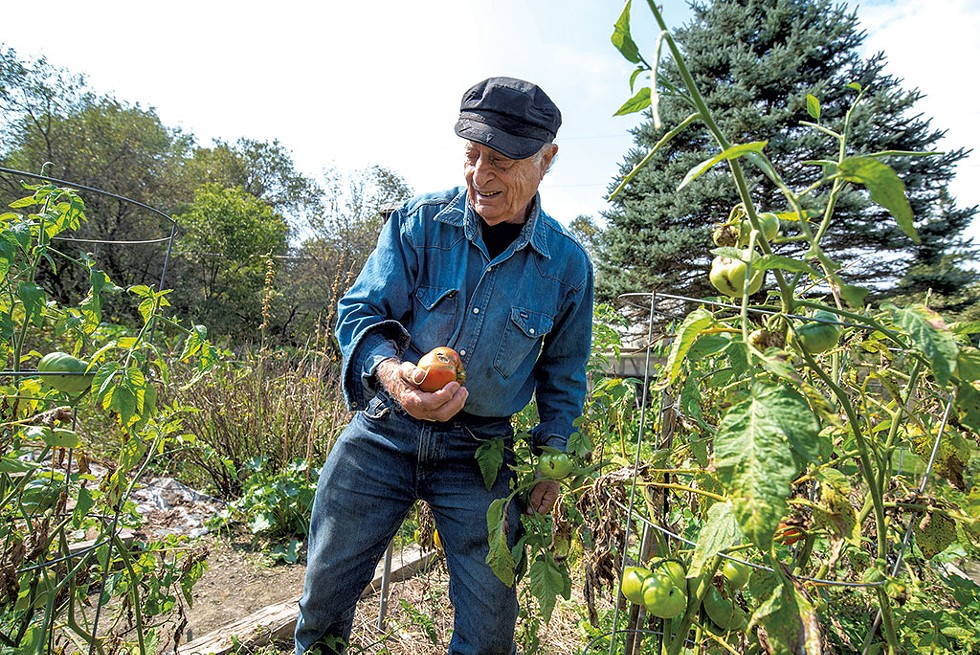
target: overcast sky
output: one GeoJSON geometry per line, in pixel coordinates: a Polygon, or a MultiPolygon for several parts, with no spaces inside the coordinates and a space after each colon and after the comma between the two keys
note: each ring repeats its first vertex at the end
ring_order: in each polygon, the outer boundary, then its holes
{"type": "MultiPolygon", "coordinates": [[[[565,121],[559,133],[559,160],[541,187],[545,209],[566,224],[579,214],[598,215],[611,182],[632,142],[629,132],[639,118],[611,116],[628,97],[631,65],[610,45],[609,34],[623,5],[621,0],[453,0],[334,2],[283,0],[274,3],[176,0],[165,3],[47,0],[43,3],[13,3],[3,9],[0,43],[15,49],[21,58],[45,55],[51,64],[87,75],[91,88],[155,110],[164,124],[190,132],[205,146],[213,139],[278,141],[292,153],[298,169],[315,178],[329,165],[348,173],[377,163],[403,176],[416,191],[443,189],[461,183],[461,144],[453,129],[461,93],[476,81],[495,74],[522,77],[539,83],[561,108],[565,121]]],[[[961,166],[951,190],[961,205],[980,205],[980,138],[974,70],[980,61],[980,0],[874,0],[847,3],[857,9],[867,34],[866,51],[886,51],[888,71],[926,94],[917,107],[948,135],[941,147],[967,147],[978,151],[961,166]]],[[[656,39],[644,2],[634,2],[634,36],[649,58],[656,39]]],[[[690,16],[685,2],[666,0],[664,14],[670,24],[679,25],[690,16]]],[[[969,233],[980,243],[980,220],[969,233]]]]}

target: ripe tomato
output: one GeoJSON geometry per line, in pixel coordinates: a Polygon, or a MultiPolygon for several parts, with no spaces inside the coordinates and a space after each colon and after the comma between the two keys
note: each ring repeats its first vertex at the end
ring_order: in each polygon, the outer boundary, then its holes
{"type": "Polygon", "coordinates": [[[437,347],[421,357],[417,365],[421,372],[417,372],[412,381],[423,391],[428,392],[438,391],[451,381],[456,381],[461,385],[465,383],[465,371],[461,360],[456,351],[448,347],[437,347]]]}
{"type": "Polygon", "coordinates": [[[778,526],[773,538],[778,543],[785,545],[792,545],[804,538],[806,534],[800,527],[781,521],[778,526]]]}

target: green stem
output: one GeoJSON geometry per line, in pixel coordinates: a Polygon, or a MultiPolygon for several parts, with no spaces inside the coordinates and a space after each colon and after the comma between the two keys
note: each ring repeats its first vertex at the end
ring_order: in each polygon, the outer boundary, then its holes
{"type": "MultiPolygon", "coordinates": [[[[846,415],[857,446],[862,475],[868,487],[868,497],[874,508],[877,538],[877,558],[884,560],[887,555],[887,533],[883,497],[883,489],[878,486],[879,481],[872,466],[870,445],[862,433],[859,421],[852,404],[842,388],[816,364],[811,355],[804,350],[802,353],[809,366],[831,390],[840,403],[846,415]]],[[[891,610],[890,600],[884,590],[878,587],[879,604],[886,638],[890,651],[894,650],[898,643],[891,610]]]]}

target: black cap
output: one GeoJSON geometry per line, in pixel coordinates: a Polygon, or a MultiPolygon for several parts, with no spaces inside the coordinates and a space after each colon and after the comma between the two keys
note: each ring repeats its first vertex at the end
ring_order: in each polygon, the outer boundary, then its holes
{"type": "Polygon", "coordinates": [[[541,88],[529,82],[509,77],[493,77],[480,82],[465,92],[462,98],[459,118],[455,126],[455,133],[462,138],[484,144],[512,159],[522,159],[532,156],[544,145],[553,141],[561,124],[561,112],[541,88]]]}

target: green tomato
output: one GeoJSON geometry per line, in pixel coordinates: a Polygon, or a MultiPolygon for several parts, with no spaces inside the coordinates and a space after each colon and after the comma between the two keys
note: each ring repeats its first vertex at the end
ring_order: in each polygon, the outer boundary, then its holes
{"type": "Polygon", "coordinates": [[[680,561],[672,559],[656,558],[649,563],[650,568],[655,572],[666,574],[670,579],[673,585],[682,590],[686,596],[687,588],[686,569],[680,561]]]}
{"type": "MultiPolygon", "coordinates": [[[[778,235],[780,227],[780,221],[776,214],[769,212],[765,212],[758,215],[761,231],[766,241],[770,241],[778,235]]],[[[739,247],[745,247],[749,244],[752,227],[751,222],[744,218],[738,225],[738,237],[737,242],[739,247]]]]}
{"type": "Polygon", "coordinates": [[[621,579],[621,593],[631,602],[638,605],[644,604],[644,594],[643,589],[646,578],[650,575],[650,571],[644,567],[632,566],[628,566],[624,568],[621,579]]]}
{"type": "Polygon", "coordinates": [[[37,366],[38,373],[65,373],[65,375],[47,375],[41,376],[41,383],[65,392],[78,393],[89,389],[95,376],[94,373],[86,373],[88,363],[67,353],[61,352],[51,352],[42,357],[37,366]]]}
{"type": "Polygon", "coordinates": [[[660,618],[669,619],[680,615],[687,608],[687,594],[676,586],[669,575],[664,572],[655,571],[644,580],[643,589],[644,605],[649,613],[660,618]]]}
{"type": "Polygon", "coordinates": [[[720,628],[727,631],[744,629],[747,624],[747,614],[729,598],[725,598],[717,588],[711,585],[701,602],[709,618],[720,628]]]}
{"type": "Polygon", "coordinates": [[[837,345],[841,332],[837,315],[824,310],[816,310],[812,316],[815,320],[804,324],[796,329],[796,335],[802,348],[810,354],[818,354],[826,351],[837,345]]]}
{"type": "Polygon", "coordinates": [[[770,212],[759,213],[759,216],[762,232],[768,242],[770,241],[778,235],[780,227],[780,221],[777,215],[770,212]]]}
{"type": "Polygon", "coordinates": [[[539,456],[537,467],[540,473],[545,477],[552,480],[560,480],[568,476],[574,468],[574,464],[566,452],[544,452],[539,456]]]}
{"type": "Polygon", "coordinates": [[[744,564],[730,560],[726,560],[723,567],[723,574],[732,590],[738,590],[742,588],[747,584],[751,571],[750,567],[744,564]]]}
{"type": "MultiPolygon", "coordinates": [[[[735,298],[741,298],[744,287],[747,267],[744,261],[718,255],[712,262],[709,274],[709,280],[716,289],[723,294],[735,298]]],[[[754,270],[749,284],[748,292],[750,296],[761,289],[764,277],[763,271],[754,270]]],[[[751,253],[744,253],[747,259],[751,253]]]]}

